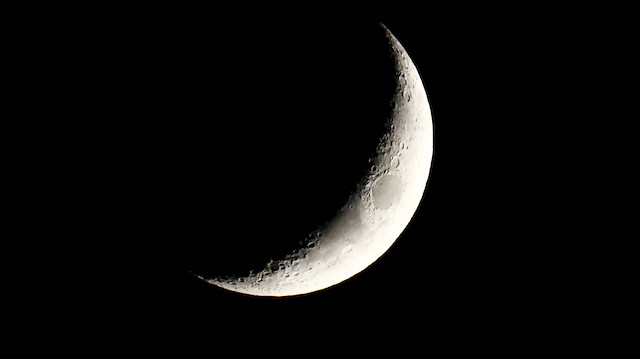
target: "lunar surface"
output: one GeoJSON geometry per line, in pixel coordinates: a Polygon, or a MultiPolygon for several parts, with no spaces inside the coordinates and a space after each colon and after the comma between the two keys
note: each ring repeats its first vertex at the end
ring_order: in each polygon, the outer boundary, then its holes
{"type": "Polygon", "coordinates": [[[396,78],[396,90],[391,102],[391,109],[386,126],[386,131],[380,140],[374,156],[370,160],[370,169],[346,200],[333,219],[310,234],[301,247],[283,258],[272,260],[260,271],[244,276],[201,278],[209,283],[232,291],[259,296],[290,296],[314,292],[340,283],[365,269],[386,252],[401,234],[412,218],[423,196],[430,171],[433,147],[433,131],[430,107],[424,87],[416,67],[399,41],[384,27],[394,61],[396,78]]]}

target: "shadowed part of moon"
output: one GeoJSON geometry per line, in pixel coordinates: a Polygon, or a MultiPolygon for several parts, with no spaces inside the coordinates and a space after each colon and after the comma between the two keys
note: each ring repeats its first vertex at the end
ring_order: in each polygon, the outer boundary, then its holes
{"type": "Polygon", "coordinates": [[[363,228],[363,221],[361,215],[362,208],[360,204],[355,204],[350,207],[345,208],[339,212],[332,222],[332,225],[324,229],[322,233],[329,238],[335,240],[329,241],[326,246],[337,253],[341,245],[345,245],[337,239],[344,238],[348,243],[351,238],[360,232],[363,228]],[[331,247],[336,247],[335,249],[331,247]]]}
{"type": "MultiPolygon", "coordinates": [[[[223,288],[252,295],[271,296],[287,296],[308,293],[326,288],[344,281],[368,267],[389,249],[407,226],[416,210],[423,195],[429,175],[433,144],[433,133],[429,105],[425,90],[417,70],[399,41],[382,25],[388,43],[386,49],[390,49],[395,69],[395,91],[392,95],[390,114],[386,119],[386,128],[367,163],[373,164],[350,193],[347,201],[333,217],[307,236],[299,248],[288,254],[281,260],[270,260],[262,271],[244,276],[218,276],[204,280],[223,288]]],[[[343,113],[342,118],[349,118],[351,114],[343,113]]]]}
{"type": "Polygon", "coordinates": [[[391,207],[400,198],[402,189],[400,180],[396,177],[391,175],[386,175],[378,180],[373,189],[373,199],[375,207],[383,209],[387,209],[391,207]]]}

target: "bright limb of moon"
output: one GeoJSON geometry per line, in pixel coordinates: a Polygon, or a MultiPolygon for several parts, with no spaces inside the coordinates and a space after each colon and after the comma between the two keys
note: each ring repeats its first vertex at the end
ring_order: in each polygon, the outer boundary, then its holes
{"type": "Polygon", "coordinates": [[[365,269],[385,253],[401,234],[412,218],[424,193],[430,171],[433,148],[433,128],[430,108],[425,89],[415,66],[402,45],[388,29],[383,26],[394,58],[396,77],[396,90],[393,96],[391,113],[386,132],[381,138],[375,154],[371,159],[372,169],[358,184],[345,204],[331,221],[310,235],[304,246],[282,259],[269,262],[262,271],[247,276],[203,279],[210,283],[232,291],[259,296],[290,296],[314,292],[340,283],[365,269]]]}

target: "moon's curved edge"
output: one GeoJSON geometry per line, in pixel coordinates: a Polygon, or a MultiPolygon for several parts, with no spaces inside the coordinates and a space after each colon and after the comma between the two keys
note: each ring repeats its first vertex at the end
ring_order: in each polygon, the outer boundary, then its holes
{"type": "MultiPolygon", "coordinates": [[[[410,217],[396,238],[393,239],[387,248],[380,253],[371,261],[356,272],[349,275],[341,279],[322,286],[317,286],[309,290],[301,292],[280,293],[267,291],[263,292],[259,290],[246,288],[242,288],[237,284],[252,279],[256,279],[258,283],[264,280],[261,276],[272,274],[279,268],[271,268],[274,264],[278,265],[284,261],[270,261],[262,272],[256,274],[251,273],[249,277],[228,277],[208,278],[192,273],[197,277],[209,283],[227,290],[242,294],[253,296],[266,296],[275,297],[304,295],[323,290],[343,282],[351,278],[370,266],[386,253],[406,230],[414,219],[418,209],[423,203],[427,186],[431,177],[430,173],[433,166],[433,137],[431,134],[431,158],[428,165],[427,176],[421,191],[421,195],[410,217]]],[[[405,61],[409,61],[410,65],[404,64],[408,68],[412,68],[418,74],[418,81],[421,89],[427,97],[426,106],[429,111],[430,126],[433,126],[432,116],[433,110],[430,105],[429,96],[422,82],[422,78],[406,50],[403,46],[384,24],[378,24],[383,28],[389,41],[392,53],[394,52],[396,59],[396,73],[402,73],[403,69],[398,67],[402,65],[400,57],[405,61]]],[[[298,251],[298,258],[305,259],[308,253],[304,253],[305,247],[298,251]]]]}

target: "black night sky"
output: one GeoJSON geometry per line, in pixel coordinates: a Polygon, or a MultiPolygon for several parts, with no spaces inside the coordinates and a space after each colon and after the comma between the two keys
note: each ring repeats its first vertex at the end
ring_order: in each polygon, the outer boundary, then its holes
{"type": "Polygon", "coordinates": [[[544,260],[536,260],[554,245],[541,223],[550,220],[527,204],[542,191],[533,184],[546,180],[531,168],[543,168],[544,163],[532,157],[530,144],[537,129],[530,97],[540,89],[521,85],[539,76],[532,64],[535,34],[516,25],[525,19],[514,13],[510,19],[478,16],[479,12],[494,14],[490,8],[422,7],[411,16],[390,11],[377,15],[348,15],[337,11],[247,12],[150,9],[107,19],[97,31],[84,35],[87,81],[101,84],[99,93],[86,92],[84,105],[98,115],[91,126],[100,129],[88,142],[103,144],[90,163],[102,163],[95,175],[103,184],[93,200],[104,204],[104,214],[86,226],[100,229],[98,248],[86,260],[105,257],[110,267],[95,294],[107,302],[100,310],[151,331],[171,332],[180,327],[195,335],[200,328],[248,337],[266,324],[305,321],[305,311],[312,310],[319,319],[343,327],[345,321],[379,325],[390,331],[399,323],[415,323],[414,335],[446,340],[460,322],[476,329],[498,317],[504,322],[540,314],[549,302],[548,291],[538,291],[541,274],[548,275],[544,260]],[[389,251],[366,270],[343,283],[319,292],[290,298],[263,298],[228,292],[197,279],[192,272],[203,274],[257,269],[269,259],[285,254],[333,213],[366,170],[367,161],[384,129],[394,74],[378,22],[383,22],[404,46],[421,74],[430,101],[434,125],[434,158],[426,192],[411,223],[389,251]]]}

